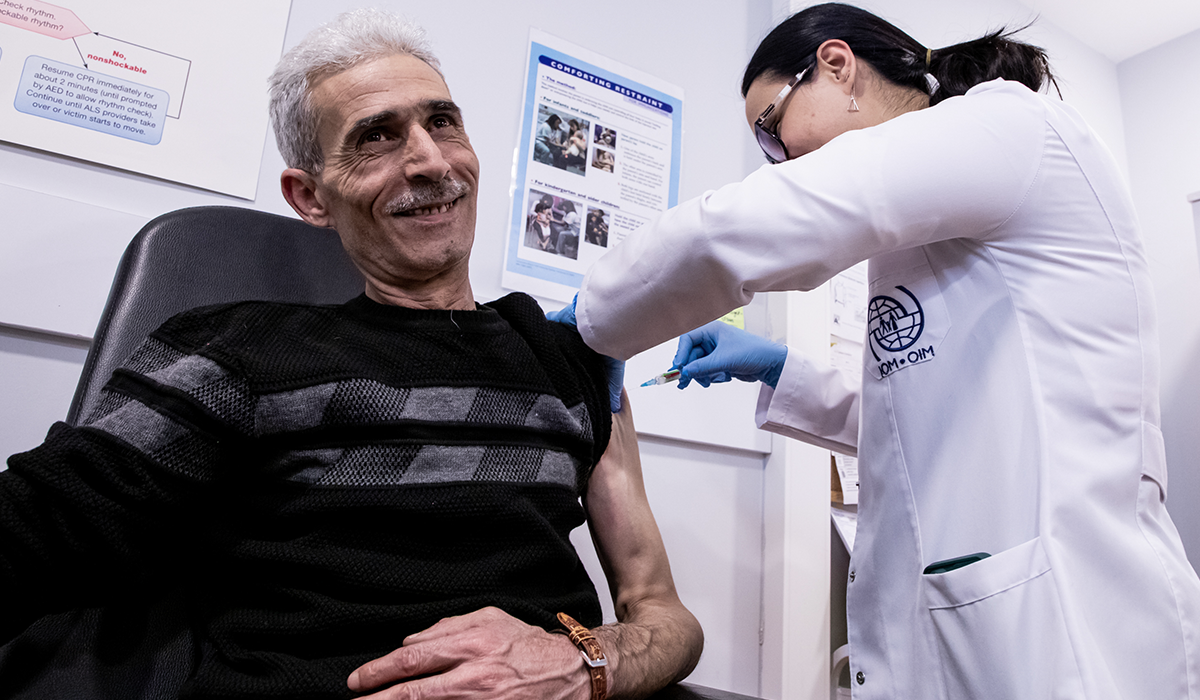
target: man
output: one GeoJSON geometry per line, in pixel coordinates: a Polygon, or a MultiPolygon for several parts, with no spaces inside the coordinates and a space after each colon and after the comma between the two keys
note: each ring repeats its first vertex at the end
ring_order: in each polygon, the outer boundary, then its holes
{"type": "Polygon", "coordinates": [[[608,226],[605,220],[605,212],[601,209],[594,209],[588,214],[586,228],[586,242],[603,247],[607,247],[608,226]]]}
{"type": "Polygon", "coordinates": [[[538,202],[534,207],[534,216],[527,228],[524,246],[548,252],[553,252],[555,245],[555,238],[551,223],[551,205],[545,202],[538,202]]]}
{"type": "Polygon", "coordinates": [[[380,12],[359,11],[317,30],[284,57],[272,78],[272,119],[287,168],[280,179],[285,198],[308,223],[335,228],[366,281],[366,294],[337,308],[246,302],[189,311],[166,322],[110,381],[106,403],[78,429],[58,425],[39,449],[13,457],[0,479],[0,594],[6,602],[0,641],[49,610],[101,601],[129,586],[184,582],[202,641],[197,664],[179,696],[193,698],[455,697],[566,698],[640,697],[688,673],[698,658],[702,633],[675,593],[663,545],[646,502],[629,409],[610,419],[603,362],[562,325],[548,322],[532,300],[518,293],[484,306],[474,304],[468,274],[479,166],[457,108],[418,29],[380,12]],[[610,580],[619,623],[601,626],[598,598],[567,537],[585,512],[610,580]],[[552,635],[573,617],[592,629],[552,635]]]}

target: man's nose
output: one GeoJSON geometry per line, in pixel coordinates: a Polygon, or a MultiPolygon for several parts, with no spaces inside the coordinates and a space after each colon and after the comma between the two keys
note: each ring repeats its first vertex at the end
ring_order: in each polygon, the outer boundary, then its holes
{"type": "Polygon", "coordinates": [[[434,181],[439,181],[450,173],[451,166],[444,156],[441,149],[430,133],[420,125],[414,125],[408,137],[405,152],[404,170],[407,179],[425,178],[434,181]]]}

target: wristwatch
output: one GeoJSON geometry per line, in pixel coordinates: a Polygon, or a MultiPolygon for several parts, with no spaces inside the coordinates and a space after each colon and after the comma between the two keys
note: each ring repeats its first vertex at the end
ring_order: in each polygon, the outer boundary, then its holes
{"type": "Polygon", "coordinates": [[[579,648],[585,664],[589,670],[592,689],[591,700],[604,700],[607,696],[607,677],[606,673],[607,659],[598,641],[589,629],[583,626],[570,616],[565,613],[559,612],[556,617],[567,630],[569,639],[579,648]]]}

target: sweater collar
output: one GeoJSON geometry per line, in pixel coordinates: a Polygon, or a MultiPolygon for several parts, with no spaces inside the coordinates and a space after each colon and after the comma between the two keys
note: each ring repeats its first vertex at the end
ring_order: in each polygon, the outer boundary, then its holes
{"type": "Polygon", "coordinates": [[[474,311],[459,310],[421,309],[377,303],[364,293],[346,303],[343,307],[348,315],[367,324],[391,327],[419,328],[431,330],[492,333],[507,330],[507,324],[497,312],[488,306],[477,304],[474,311]]]}

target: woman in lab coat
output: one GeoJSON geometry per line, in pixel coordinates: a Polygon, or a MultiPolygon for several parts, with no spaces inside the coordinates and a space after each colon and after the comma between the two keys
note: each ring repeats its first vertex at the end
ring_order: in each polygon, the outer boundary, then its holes
{"type": "Polygon", "coordinates": [[[805,9],[776,28],[757,49],[743,80],[747,118],[772,163],[744,179],[674,208],[629,237],[588,272],[573,310],[581,336],[598,352],[622,360],[746,304],[757,291],[810,290],[863,259],[869,259],[869,307],[861,386],[849,386],[819,361],[716,323],[682,337],[678,359],[686,380],[763,379],[757,418],[761,427],[860,457],[859,526],[848,585],[850,660],[855,700],[1100,698],[1200,700],[1200,584],[1163,505],[1168,487],[1159,415],[1156,319],[1147,268],[1130,197],[1107,150],[1072,108],[1038,90],[1053,81],[1042,51],[999,34],[932,52],[879,17],[841,4],[805,9]]]}

